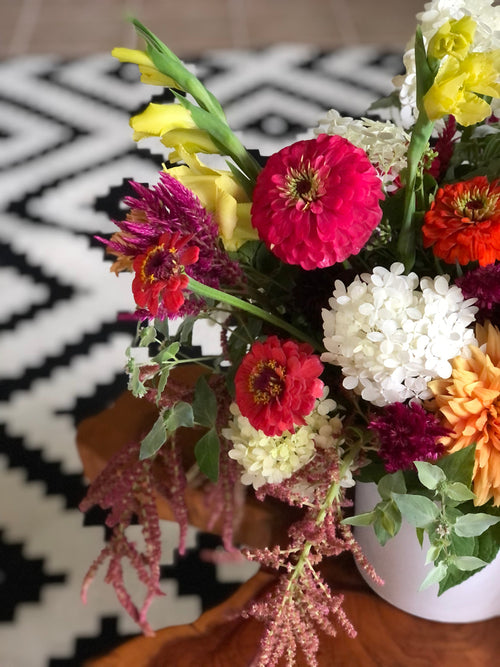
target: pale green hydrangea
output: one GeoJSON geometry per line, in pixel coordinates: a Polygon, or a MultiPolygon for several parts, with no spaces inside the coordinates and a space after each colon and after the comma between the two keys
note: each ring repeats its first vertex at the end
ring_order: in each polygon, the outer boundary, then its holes
{"type": "Polygon", "coordinates": [[[230,458],[238,461],[244,470],[241,480],[244,485],[252,485],[256,489],[265,484],[279,484],[311,461],[315,454],[317,447],[329,447],[337,445],[342,431],[342,422],[338,416],[329,416],[329,413],[336,409],[336,403],[330,399],[323,399],[316,402],[315,410],[305,418],[306,424],[297,427],[293,433],[286,431],[280,436],[268,436],[253,427],[246,417],[242,416],[235,402],[230,407],[232,417],[227,428],[222,431],[222,435],[233,443],[233,447],[229,452],[230,458]]]}

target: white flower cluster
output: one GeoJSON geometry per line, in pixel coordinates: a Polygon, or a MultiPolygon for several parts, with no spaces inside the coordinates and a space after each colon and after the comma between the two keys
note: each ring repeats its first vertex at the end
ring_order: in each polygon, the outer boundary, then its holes
{"type": "Polygon", "coordinates": [[[335,282],[335,289],[329,303],[331,310],[323,309],[325,352],[322,360],[342,367],[345,388],[354,391],[376,406],[380,406],[413,398],[426,399],[432,397],[426,385],[432,378],[449,378],[452,370],[449,360],[466,352],[467,345],[475,344],[474,333],[470,326],[478,309],[473,305],[475,299],[465,300],[458,286],[449,286],[449,276],[426,277],[419,280],[415,273],[404,275],[404,265],[395,262],[390,269],[376,267],[371,274],[358,275],[347,289],[341,281],[335,282]]]}
{"type": "Polygon", "coordinates": [[[390,183],[406,165],[406,154],[410,138],[406,132],[389,120],[382,122],[366,118],[356,119],[341,116],[338,111],[332,109],[319,122],[319,126],[313,131],[317,135],[324,133],[331,135],[342,136],[356,146],[364,150],[372,164],[376,167],[384,183],[390,183]]]}
{"type": "MultiPolygon", "coordinates": [[[[439,29],[444,24],[451,19],[457,20],[470,15],[477,25],[471,50],[477,52],[485,52],[497,49],[500,31],[500,5],[493,6],[494,0],[433,0],[425,4],[424,11],[417,15],[421,28],[424,41],[426,45],[439,29]]],[[[395,77],[394,85],[400,89],[401,113],[402,121],[405,126],[410,126],[416,118],[416,90],[415,57],[412,38],[403,59],[406,71],[405,75],[395,77]]]]}
{"type": "Polygon", "coordinates": [[[296,427],[293,433],[286,431],[280,436],[268,436],[253,427],[246,417],[242,416],[236,403],[231,404],[230,411],[233,416],[227,428],[222,430],[222,435],[233,443],[234,447],[229,452],[230,458],[237,460],[244,469],[241,480],[244,485],[252,485],[256,489],[265,484],[279,484],[312,460],[317,447],[327,448],[337,445],[342,431],[342,422],[338,416],[329,416],[329,412],[336,409],[336,403],[330,399],[318,400],[314,409],[310,415],[305,417],[306,425],[296,427]]]}

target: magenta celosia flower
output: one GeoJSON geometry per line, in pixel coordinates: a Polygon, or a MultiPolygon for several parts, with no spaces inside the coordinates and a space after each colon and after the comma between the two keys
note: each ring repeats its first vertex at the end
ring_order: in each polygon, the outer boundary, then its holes
{"type": "Polygon", "coordinates": [[[441,425],[435,415],[426,411],[421,405],[414,403],[408,405],[401,403],[394,403],[385,407],[382,413],[370,422],[369,428],[376,432],[380,443],[380,448],[378,453],[384,462],[385,468],[389,473],[412,468],[414,461],[435,460],[444,452],[444,446],[439,442],[439,438],[447,435],[449,431],[441,425]]]}
{"type": "Polygon", "coordinates": [[[254,191],[251,213],[253,225],[268,248],[285,263],[300,265],[307,270],[328,267],[358,253],[366,243],[381,219],[379,200],[383,198],[380,178],[364,152],[342,137],[323,134],[314,139],[299,141],[271,156],[258,177],[254,191]]]}
{"type": "Polygon", "coordinates": [[[462,291],[466,299],[477,298],[475,305],[479,308],[476,318],[481,323],[488,319],[495,325],[500,325],[500,264],[490,264],[471,271],[456,279],[456,283],[462,291]]]}
{"type": "Polygon", "coordinates": [[[120,230],[108,240],[99,238],[116,258],[111,269],[117,273],[121,271],[136,271],[134,292],[138,305],[144,309],[143,316],[152,315],[161,319],[170,316],[181,316],[198,313],[203,306],[203,300],[196,295],[184,293],[180,304],[180,296],[187,283],[186,275],[181,279],[181,271],[173,270],[172,255],[161,249],[165,244],[165,239],[175,237],[178,244],[182,238],[182,258],[176,256],[177,262],[186,268],[186,274],[212,287],[219,288],[223,285],[234,285],[243,275],[238,264],[231,260],[220,244],[217,224],[195,195],[181,183],[167,173],[161,171],[158,184],[148,187],[134,182],[130,183],[138,197],[127,196],[123,202],[131,208],[124,221],[114,221],[120,230]],[[150,289],[146,289],[147,280],[151,281],[150,289]],[[164,285],[168,277],[169,289],[164,285]],[[157,298],[162,290],[162,299],[157,298]],[[158,308],[153,307],[158,302],[158,308]]]}

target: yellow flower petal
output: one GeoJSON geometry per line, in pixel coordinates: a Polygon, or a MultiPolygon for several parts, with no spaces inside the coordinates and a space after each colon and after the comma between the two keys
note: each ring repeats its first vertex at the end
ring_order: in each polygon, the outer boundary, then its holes
{"type": "Polygon", "coordinates": [[[195,129],[196,127],[189,111],[179,104],[160,104],[150,103],[144,111],[130,119],[130,124],[134,132],[134,140],[137,141],[143,138],[151,136],[162,136],[172,130],[177,130],[183,128],[188,128],[195,129]]]}
{"type": "Polygon", "coordinates": [[[243,188],[238,184],[231,172],[213,169],[203,164],[196,156],[185,152],[184,147],[180,147],[180,156],[188,165],[170,168],[168,172],[198,196],[203,206],[214,215],[224,247],[229,251],[235,251],[248,240],[258,240],[257,231],[251,226],[250,215],[251,203],[243,188]]]}
{"type": "Polygon", "coordinates": [[[448,55],[452,55],[462,60],[467,54],[473,41],[476,28],[476,22],[469,16],[465,16],[459,20],[452,19],[443,24],[431,39],[429,43],[428,54],[437,59],[441,59],[448,55]]]}
{"type": "Polygon", "coordinates": [[[182,161],[185,153],[194,154],[198,153],[219,154],[218,150],[207,132],[196,128],[176,128],[161,135],[161,141],[166,147],[176,149],[170,153],[168,158],[171,163],[182,161]]]}
{"type": "Polygon", "coordinates": [[[427,114],[430,120],[436,120],[448,114],[453,114],[461,125],[468,126],[482,121],[491,114],[491,106],[477,94],[500,97],[500,87],[497,82],[500,65],[499,50],[486,53],[470,53],[461,61],[452,56],[447,56],[443,61],[432,85],[423,98],[423,103],[427,114]]]}
{"type": "Polygon", "coordinates": [[[182,90],[180,86],[171,78],[158,71],[145,51],[120,47],[115,47],[110,54],[121,62],[125,62],[138,65],[141,73],[141,81],[146,84],[162,86],[182,90]]]}

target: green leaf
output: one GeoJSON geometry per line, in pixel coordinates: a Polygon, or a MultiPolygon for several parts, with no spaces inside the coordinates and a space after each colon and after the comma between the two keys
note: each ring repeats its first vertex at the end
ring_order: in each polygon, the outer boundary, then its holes
{"type": "MultiPolygon", "coordinates": [[[[473,555],[488,563],[492,562],[498,554],[500,547],[500,524],[496,524],[477,537],[469,538],[459,538],[453,532],[451,535],[452,542],[454,546],[455,553],[459,555],[473,555]],[[463,545],[457,546],[458,541],[467,543],[472,542],[475,547],[468,553],[464,553],[463,545]]],[[[440,582],[439,591],[439,595],[456,585],[461,583],[470,577],[474,575],[474,571],[461,571],[452,566],[448,570],[447,576],[440,582]]],[[[490,508],[491,511],[498,510],[498,508],[490,508]]]]}
{"type": "Polygon", "coordinates": [[[419,590],[421,591],[433,584],[438,583],[443,580],[446,575],[447,571],[447,565],[443,562],[441,562],[431,570],[425,578],[421,585],[419,590]]]}
{"type": "Polygon", "coordinates": [[[427,57],[425,45],[421,28],[418,26],[415,37],[415,62],[417,86],[417,105],[420,111],[423,106],[422,103],[422,99],[434,82],[435,73],[431,67],[427,57]]]}
{"type": "Polygon", "coordinates": [[[340,523],[357,526],[366,526],[370,525],[374,522],[376,515],[375,510],[370,512],[364,513],[350,517],[344,518],[340,523]]]}
{"type": "Polygon", "coordinates": [[[161,398],[162,394],[167,384],[170,373],[170,367],[165,367],[161,370],[160,374],[157,389],[157,403],[161,398]]]}
{"type": "Polygon", "coordinates": [[[417,469],[418,478],[423,485],[427,488],[433,490],[437,489],[439,484],[446,480],[446,476],[443,470],[439,467],[428,462],[422,461],[415,461],[414,465],[417,469]]]}
{"type": "Polygon", "coordinates": [[[473,571],[488,564],[481,559],[473,556],[458,556],[452,559],[453,564],[459,571],[473,571]]]}
{"type": "Polygon", "coordinates": [[[129,369],[128,390],[132,392],[135,397],[143,397],[147,392],[146,388],[144,384],[140,379],[140,366],[133,363],[132,370],[129,369]]]}
{"type": "Polygon", "coordinates": [[[387,531],[383,525],[381,518],[381,516],[378,516],[373,525],[374,531],[379,543],[383,546],[391,539],[392,535],[389,533],[387,531]]]}
{"type": "Polygon", "coordinates": [[[442,488],[444,493],[446,497],[454,501],[461,503],[475,498],[475,494],[464,484],[460,482],[446,482],[442,488]]]}
{"type": "Polygon", "coordinates": [[[426,528],[439,518],[439,510],[435,504],[429,499],[423,496],[415,495],[411,495],[393,494],[393,498],[402,514],[405,519],[412,525],[422,528],[426,528]]]}
{"type": "Polygon", "coordinates": [[[391,499],[393,493],[404,494],[406,493],[406,487],[403,472],[398,470],[396,473],[386,475],[378,482],[377,488],[381,498],[387,500],[391,499]]]}
{"type": "Polygon", "coordinates": [[[214,393],[210,388],[204,376],[201,376],[198,380],[196,385],[193,406],[194,421],[198,424],[210,428],[215,425],[217,414],[217,401],[214,393]]]}
{"type": "Polygon", "coordinates": [[[443,469],[447,479],[462,483],[469,487],[471,486],[475,454],[475,442],[465,448],[443,457],[435,464],[443,469]]]}
{"type": "Polygon", "coordinates": [[[139,343],[141,347],[146,347],[153,343],[156,339],[157,332],[154,326],[150,325],[142,329],[140,333],[140,343],[139,343]]]}
{"type": "Polygon", "coordinates": [[[184,319],[177,333],[181,345],[191,346],[192,342],[192,335],[193,327],[196,321],[196,317],[190,316],[184,317],[184,319]]]}
{"type": "Polygon", "coordinates": [[[180,348],[179,342],[175,341],[168,345],[165,349],[163,349],[150,360],[153,362],[161,365],[170,364],[173,362],[177,361],[176,356],[180,348]]]}
{"type": "Polygon", "coordinates": [[[145,436],[141,442],[140,453],[140,459],[143,460],[154,456],[164,444],[167,438],[167,430],[165,424],[165,415],[161,414],[157,419],[149,433],[145,436]]]}
{"type": "Polygon", "coordinates": [[[473,537],[481,535],[486,530],[500,521],[500,517],[496,517],[483,513],[478,513],[474,514],[468,514],[458,517],[452,528],[456,534],[461,537],[473,537]]]}
{"type": "Polygon", "coordinates": [[[441,551],[442,547],[438,544],[434,544],[429,547],[426,556],[425,564],[427,565],[434,562],[438,557],[441,551]]]}
{"type": "Polygon", "coordinates": [[[381,515],[381,521],[383,526],[389,535],[393,537],[398,533],[401,527],[402,521],[401,513],[393,500],[390,500],[379,504],[376,509],[381,515]]]}
{"type": "Polygon", "coordinates": [[[194,423],[193,414],[193,409],[191,405],[185,402],[180,401],[175,404],[171,410],[170,413],[165,421],[165,425],[168,432],[173,432],[180,427],[193,427],[194,423]]]}
{"type": "Polygon", "coordinates": [[[195,446],[194,452],[200,471],[206,475],[212,482],[216,482],[219,474],[219,462],[220,442],[217,434],[215,428],[211,428],[208,432],[199,439],[195,446]]]}

